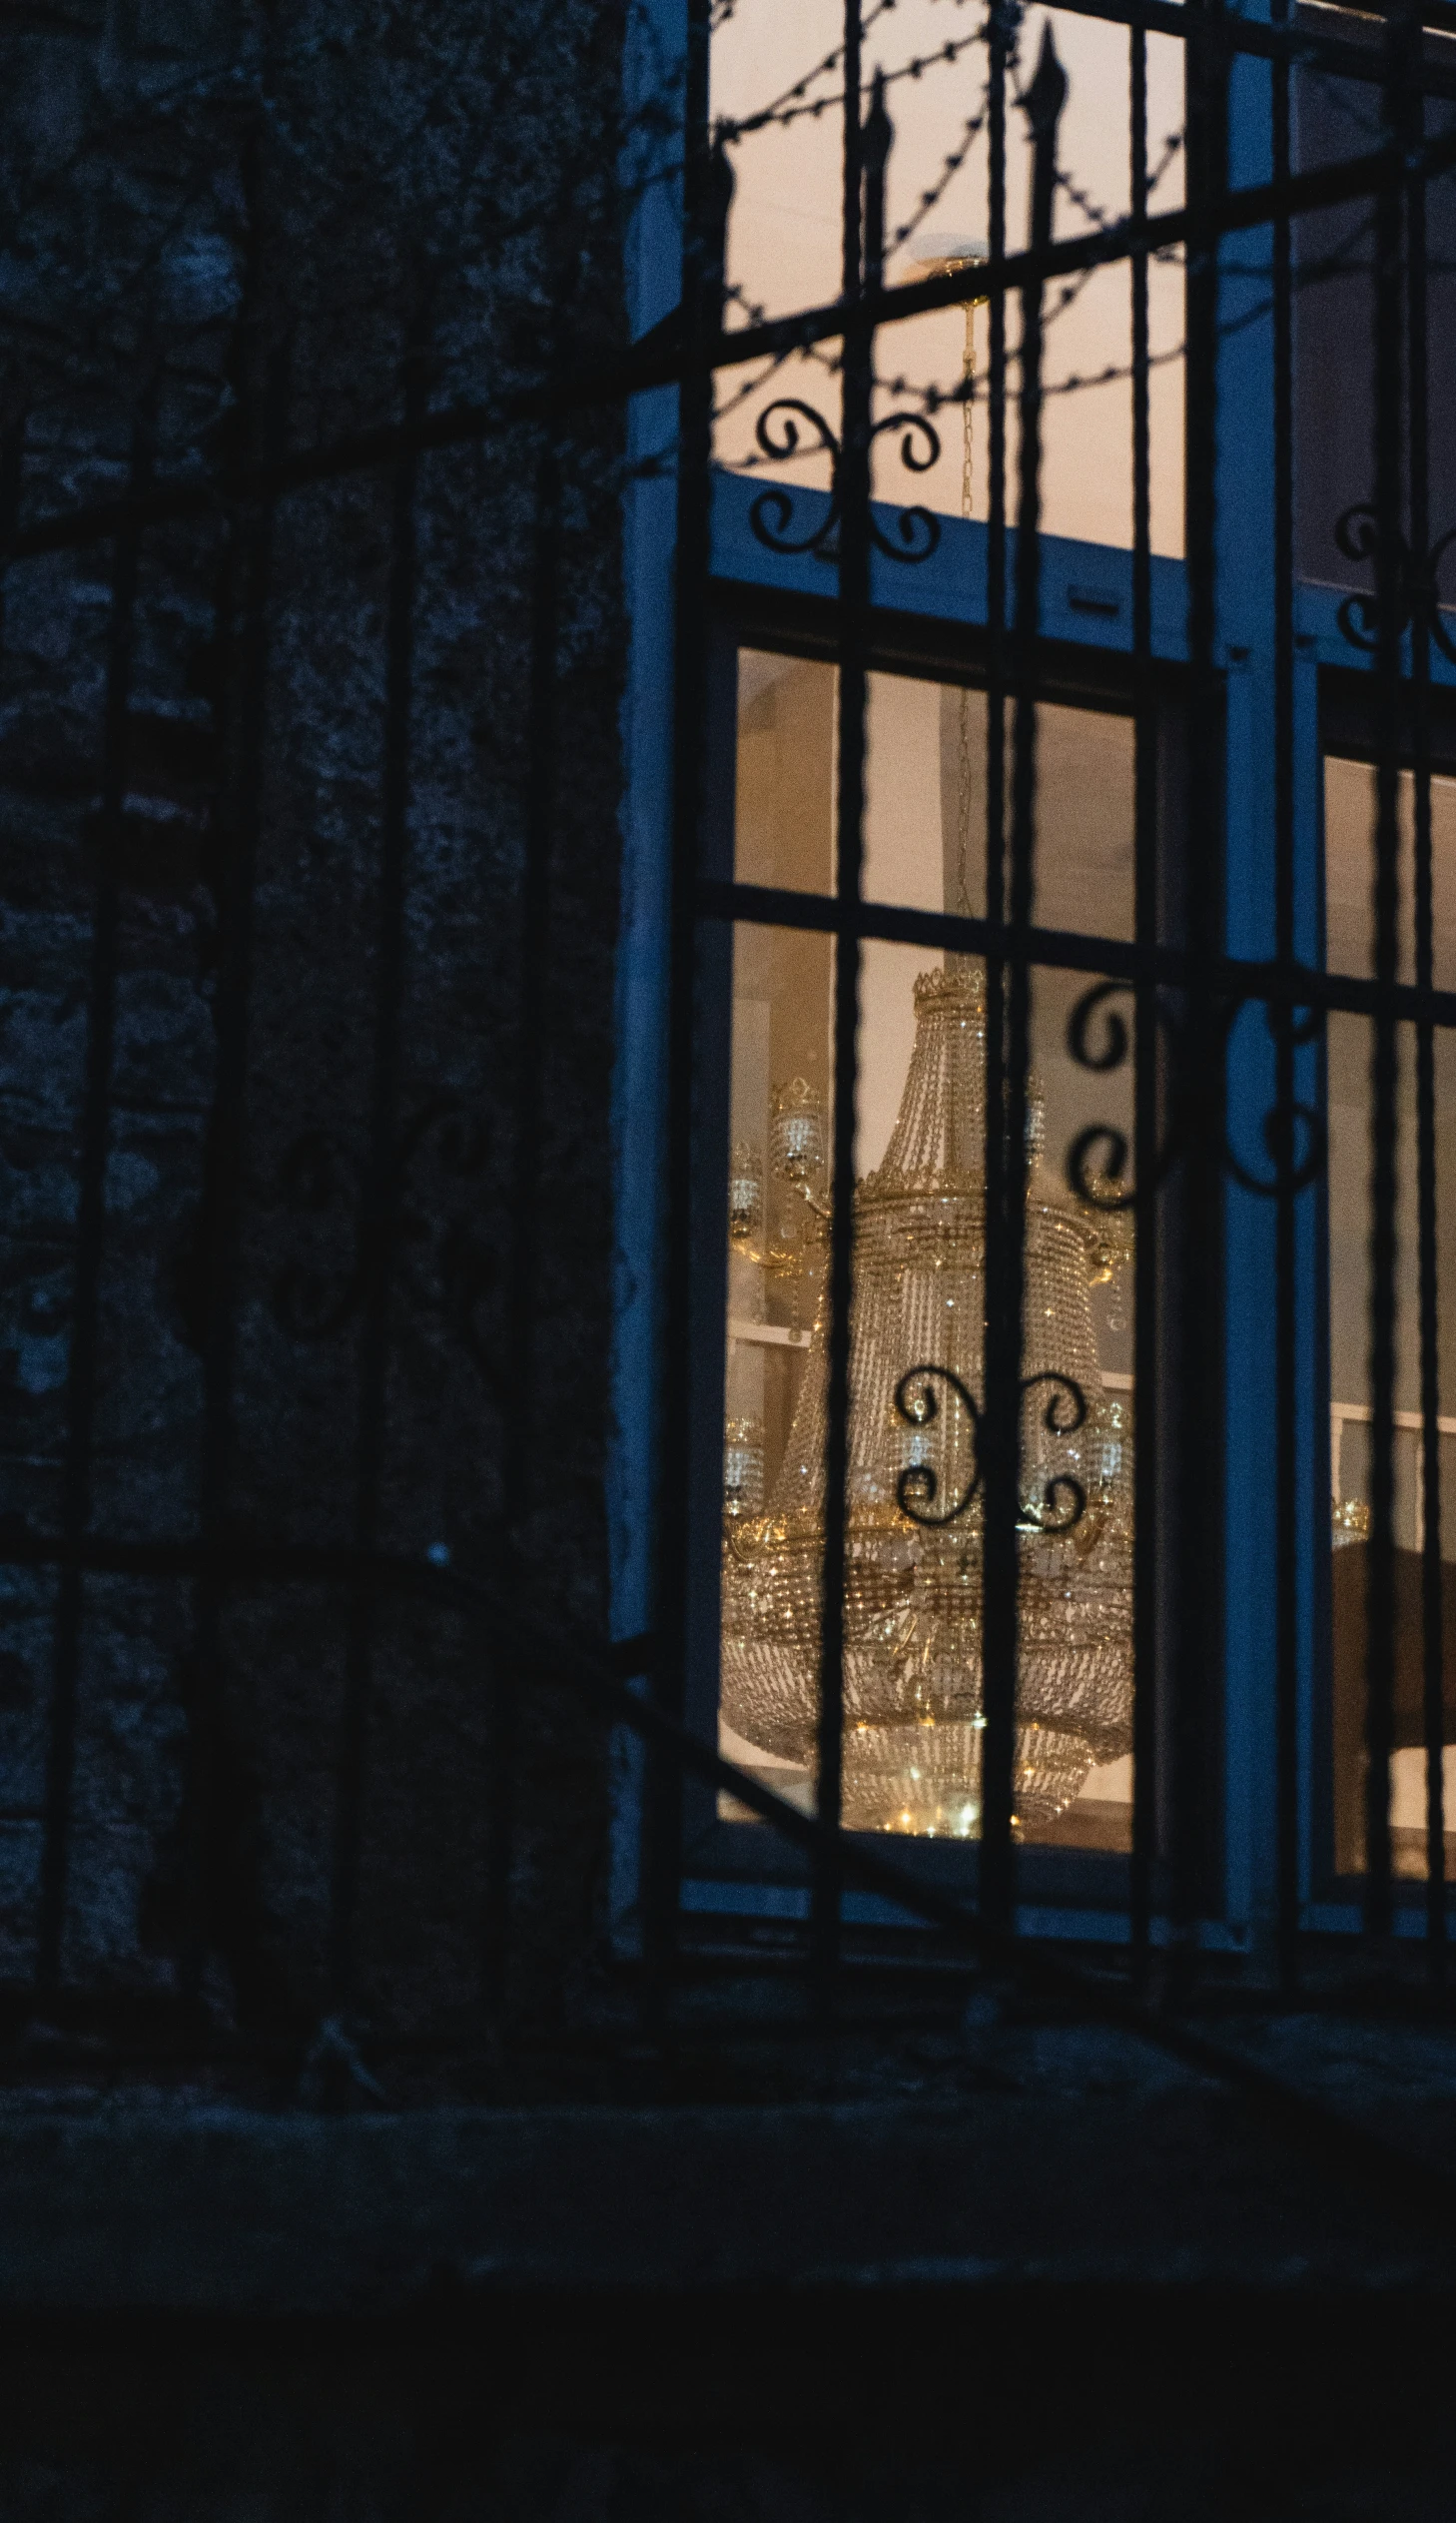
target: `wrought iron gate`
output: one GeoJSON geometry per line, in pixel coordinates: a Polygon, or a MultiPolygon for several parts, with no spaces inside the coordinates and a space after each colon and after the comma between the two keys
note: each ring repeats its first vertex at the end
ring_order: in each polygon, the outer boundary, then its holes
{"type": "MultiPolygon", "coordinates": [[[[844,1959],[846,1889],[885,1899],[958,1946],[1008,1956],[1095,2003],[1138,2012],[1164,1948],[1195,1970],[1230,1805],[1223,1695],[1229,1185],[1267,1207],[1270,1264],[1232,1292],[1271,1320],[1268,1497],[1273,1855],[1267,1926],[1281,1985],[1321,1926],[1310,1746],[1330,1582],[1317,1397],[1325,1042],[1333,1016],[1369,1026],[1368,1535],[1361,1535],[1363,1929],[1382,1941],[1410,1914],[1392,1863],[1398,1636],[1418,1559],[1419,1736],[1425,1759],[1423,1934],[1438,1979],[1447,1935],[1438,1052],[1456,1021],[1440,970],[1433,796],[1456,650],[1440,588],[1448,484],[1432,463],[1428,194],[1456,171],[1456,134],[1428,109],[1456,95],[1432,12],[1393,6],[1377,43],[1332,10],[1263,19],[1199,0],[1076,0],[1081,13],[1127,29],[1130,215],[1057,236],[1065,75],[1049,32],[1022,81],[1020,12],[1001,4],[946,60],[978,101],[989,152],[986,255],[935,277],[887,279],[886,170],[895,144],[884,81],[866,76],[861,0],[849,0],[836,56],[842,126],[842,288],[791,317],[726,323],[734,134],[710,119],[708,0],[691,0],[674,139],[651,184],[682,176],[681,305],[635,346],[585,356],[560,321],[511,389],[467,392],[426,321],[400,346],[397,419],[301,442],[284,352],[233,377],[230,430],[178,450],[146,393],[124,418],[130,451],[102,493],[54,497],[64,469],[18,418],[0,459],[0,517],[16,674],[62,555],[107,625],[78,631],[89,670],[98,791],[75,817],[93,866],[83,1080],[65,1127],[74,1135],[75,1216],[56,1242],[61,1436],[5,1519],[20,1624],[49,1631],[40,1792],[12,1807],[39,1851],[27,1960],[11,2008],[112,2038],[108,1975],[71,1942],[87,1626],[118,1578],[170,1589],[189,1640],[176,1894],[179,2040],[189,2057],[216,2047],[205,2007],[208,1959],[234,1888],[218,1637],[239,1600],[322,1588],[342,1678],[322,1828],[320,2011],[337,2029],[358,2007],[366,1778],[380,1607],[402,1597],[483,1655],[485,1824],[477,1872],[480,1989],[499,1994],[524,1896],[512,1872],[520,1706],[544,1677],[642,1745],[640,1873],[622,1931],[659,2015],[685,1955],[683,1784],[731,1796],[802,1854],[812,1897],[800,1959],[828,2000],[844,1959]],[[541,1614],[522,1533],[552,1487],[528,1395],[541,1348],[549,888],[569,820],[561,611],[587,540],[570,502],[589,473],[598,559],[615,531],[623,416],[634,397],[675,389],[674,683],[654,1619],[611,1651],[541,1614]],[[974,958],[985,977],[985,1386],[955,1378],[982,1538],[980,1818],[958,1885],[842,1825],[861,955],[868,939],[974,958]],[[834,942],[831,1111],[822,1330],[825,1406],[813,1812],[721,1757],[691,1695],[700,1634],[702,1383],[695,1366],[705,1080],[718,1059],[704,964],[728,922],[776,923],[834,942]],[[236,1398],[243,1377],[295,1371],[240,1316],[241,1256],[259,1196],[249,1044],[284,1015],[257,1002],[258,850],[285,503],[307,484],[378,503],[377,869],[368,949],[357,961],[361,1056],[369,1078],[350,1163],[313,1122],[279,1140],[267,1199],[303,1222],[274,1312],[287,1342],[348,1330],[359,1342],[348,1504],[289,1530],[251,1529],[237,1499],[236,1398]],[[1014,1792],[1028,1515],[1072,1534],[1086,1486],[1054,1477],[1030,1511],[1024,1465],[1029,1385],[1046,1429],[1070,1437],[1089,1398],[1070,1373],[1025,1370],[1031,1000],[1035,976],[1086,975],[1069,1056],[1088,1076],[1130,1079],[1133,1122],[1095,1121],[1057,1154],[1080,1215],[1135,1219],[1129,1993],[1095,1988],[1025,1935],[1014,1792]],[[506,1096],[490,1116],[478,1082],[410,1097],[406,977],[416,811],[421,535],[437,571],[427,469],[453,450],[506,448],[531,488],[517,613],[527,762],[506,1096]],[[915,570],[941,535],[937,514],[875,500],[872,458],[892,438],[913,473],[936,437],[936,411],[890,417],[877,400],[876,355],[899,325],[983,299],[990,310],[985,614],[962,681],[986,694],[984,909],[910,914],[866,897],[866,712],[888,614],[875,570],[889,548],[916,611],[915,570]],[[1123,677],[1132,730],[1134,919],[1127,937],[1038,925],[1039,708],[1058,662],[1046,627],[1041,452],[1052,284],[1124,266],[1130,288],[1130,614],[1123,677]],[[210,831],[219,903],[195,1216],[170,1264],[199,1367],[194,1512],[129,1498],[97,1476],[106,1376],[119,1370],[107,1275],[117,1268],[118,946],[139,852],[170,849],[183,881],[210,831]],[[816,648],[837,682],[834,882],[816,901],[741,880],[713,842],[715,400],[738,375],[825,346],[839,409],[786,398],[760,422],[760,448],[783,457],[807,430],[833,457],[828,502],[777,486],[759,495],[765,551],[814,548],[826,570],[816,648]],[[1304,253],[1301,225],[1347,205],[1370,235],[1372,334],[1350,361],[1369,380],[1369,494],[1339,517],[1333,607],[1348,651],[1320,705],[1375,770],[1370,974],[1332,970],[1300,928],[1298,308],[1345,260],[1304,253]],[[1221,625],[1221,470],[1231,434],[1257,440],[1268,474],[1272,631],[1257,763],[1272,795],[1266,952],[1232,946],[1225,891],[1229,650],[1221,625]],[[444,1321],[488,1390],[468,1546],[422,1539],[385,1489],[392,1364],[401,1309],[444,1321]],[[1181,720],[1179,897],[1169,899],[1158,721],[1170,685],[1153,627],[1148,272],[1165,252],[1186,258],[1185,631],[1173,684],[1181,720]],[[1401,1077],[1413,1077],[1419,1543],[1397,1542],[1401,1077]],[[1267,242],[1268,410],[1221,401],[1230,327],[1221,282],[1241,239],[1267,242]],[[1150,209],[1146,62],[1150,34],[1186,52],[1186,207],[1150,209]],[[191,699],[160,736],[137,699],[153,669],[157,580],[212,620],[191,699]],[[1298,165],[1290,96],[1299,80],[1351,83],[1369,101],[1372,145],[1298,165]],[[1230,181],[1230,90],[1267,127],[1268,174],[1230,181]],[[1025,243],[1008,234],[1008,137],[1024,117],[1033,162],[1025,243]],[[1252,1116],[1261,1073],[1236,1044],[1263,1027],[1271,1085],[1252,1116]],[[1402,781],[1411,798],[1408,932],[1402,925],[1402,781]]],[[[949,1407],[942,1360],[902,1359],[904,1428],[949,1407]]],[[[897,1492],[908,1523],[951,1519],[919,1456],[897,1492]]]]}

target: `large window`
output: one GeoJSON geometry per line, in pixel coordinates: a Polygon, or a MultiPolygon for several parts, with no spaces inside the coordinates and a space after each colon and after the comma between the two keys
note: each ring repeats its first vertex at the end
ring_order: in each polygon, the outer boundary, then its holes
{"type": "MultiPolygon", "coordinates": [[[[983,960],[950,944],[909,944],[869,935],[860,944],[844,1629],[843,1813],[849,1827],[919,1838],[976,1839],[981,1815],[983,1504],[977,1437],[986,1391],[987,985],[983,960]]],[[[824,1580],[828,1235],[835,1098],[851,1090],[834,1066],[835,941],[821,923],[835,880],[836,669],[829,661],[747,645],[737,648],[734,872],[738,885],[807,897],[801,925],[764,917],[735,923],[732,948],[721,1587],[722,1748],[788,1795],[813,1800],[824,1580]]],[[[1132,1234],[1128,1217],[1076,1194],[1067,1154],[1094,1121],[1131,1130],[1130,1073],[1093,1077],[1072,1057],[1068,1030],[1091,975],[1050,963],[1033,974],[1027,1131],[1018,1691],[1014,1827],[1021,1840],[1119,1852],[1129,1846],[1132,1688],[1132,1234]]],[[[976,918],[986,903],[988,707],[984,689],[875,672],[868,694],[864,892],[873,904],[976,918]]],[[[1133,724],[1127,715],[1056,700],[1038,707],[1037,923],[1120,942],[1132,936],[1133,724]]]]}
{"type": "MultiPolygon", "coordinates": [[[[666,1524],[692,1565],[670,1612],[662,1689],[741,1774],[687,1790],[686,1899],[702,1910],[751,1872],[827,1953],[845,1886],[975,1884],[988,1920],[1129,1939],[1143,1972],[1158,1941],[1275,1951],[1290,1978],[1306,1931],[1407,1928],[1433,1843],[1426,1789],[1440,1777],[1456,1408],[1444,1255],[1456,1209],[1441,1118],[1456,1084],[1456,754],[1445,723],[1456,643],[1434,593],[1450,499],[1430,473],[1434,554],[1406,568],[1425,443],[1396,462],[1399,348],[1350,359],[1395,305],[1357,238],[1326,271],[1304,194],[1272,256],[1185,254],[1231,190],[1261,221],[1310,134],[1308,81],[1358,121],[1385,75],[1352,30],[1302,28],[1299,76],[1236,18],[1226,164],[1218,114],[1182,118],[1182,39],[1071,13],[942,39],[937,0],[859,16],[827,3],[774,22],[720,13],[698,219],[726,334],[712,392],[684,389],[685,437],[711,475],[678,509],[713,624],[701,651],[676,631],[672,828],[695,927],[690,990],[674,963],[672,1116],[666,1524]],[[1400,971],[1371,962],[1372,761],[1412,760],[1429,666],[1436,1007],[1423,987],[1413,914],[1425,789],[1405,770],[1400,971]],[[1186,160],[1191,225],[1148,252],[1137,219],[1178,199],[1186,160]],[[763,1789],[864,1836],[853,1857],[772,1807],[763,1789]],[[1389,1851],[1382,1809],[1384,1701],[1394,1702],[1389,1851]]],[[[1426,300],[1401,314],[1413,355],[1426,300]]]]}

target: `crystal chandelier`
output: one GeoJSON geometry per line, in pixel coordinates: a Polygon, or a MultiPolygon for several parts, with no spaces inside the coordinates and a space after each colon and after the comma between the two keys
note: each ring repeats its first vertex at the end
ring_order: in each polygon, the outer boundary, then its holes
{"type": "MultiPolygon", "coordinates": [[[[845,1594],[843,1817],[852,1829],[976,1837],[981,1817],[983,1504],[976,1447],[985,1335],[985,1011],[981,971],[958,959],[917,979],[915,1045],[894,1130],[879,1169],[856,1187],[845,1594]]],[[[1056,1817],[1077,1797],[1092,1767],[1130,1749],[1132,1581],[1130,1408],[1103,1386],[1088,1293],[1128,1259],[1122,1221],[1074,1202],[1051,1181],[1042,1159],[1040,1102],[1034,1095],[1026,1220],[1018,1681],[1013,1804],[1018,1831],[1056,1817]]],[[[728,1426],[723,1569],[723,1711],[729,1726],[764,1753],[813,1768],[819,1694],[827,1344],[822,1292],[783,1460],[765,1501],[761,1427],[739,1419],[728,1426]]],[[[749,1150],[734,1150],[730,1232],[737,1252],[773,1272],[805,1274],[804,1247],[827,1236],[822,1122],[810,1123],[800,1083],[776,1096],[771,1168],[803,1207],[799,1245],[760,1239],[763,1171],[749,1150]]]]}

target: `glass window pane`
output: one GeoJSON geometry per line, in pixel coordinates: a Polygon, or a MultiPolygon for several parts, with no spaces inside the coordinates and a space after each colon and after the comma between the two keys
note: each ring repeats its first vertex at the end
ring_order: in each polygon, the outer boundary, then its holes
{"type": "MultiPolygon", "coordinates": [[[[1364,1017],[1334,1013],[1327,1034],[1330,1384],[1333,1842],[1336,1872],[1357,1873],[1364,1865],[1366,1623],[1371,1421],[1370,1379],[1371,1074],[1374,1028],[1364,1017]]],[[[1396,1624],[1392,1650],[1395,1708],[1391,1809],[1394,1870],[1409,1877],[1425,1874],[1425,1759],[1423,1745],[1422,1488],[1415,1031],[1397,1028],[1395,1422],[1393,1457],[1396,1624]]],[[[1325,908],[1328,964],[1366,976],[1371,970],[1374,781],[1369,765],[1331,758],[1325,765],[1325,908]]],[[[1442,1509],[1441,1557],[1452,1573],[1443,1583],[1449,1729],[1456,1687],[1456,1329],[1449,1300],[1437,1307],[1442,1509]]],[[[1449,1289],[1456,1233],[1456,1164],[1448,1118],[1456,1108],[1456,1037],[1438,1028],[1435,1040],[1437,1267],[1440,1297],[1449,1289]]],[[[1434,960],[1438,987],[1456,979],[1456,782],[1432,781],[1434,960]]],[[[1413,977],[1412,866],[1412,781],[1402,774],[1401,976],[1413,977]]],[[[1444,1752],[1447,1820],[1456,1824],[1456,1747],[1444,1752]]],[[[1456,1836],[1448,1831],[1447,1872],[1456,1872],[1456,1836]]]]}
{"type": "MultiPolygon", "coordinates": [[[[1375,810],[1375,776],[1369,764],[1329,756],[1324,778],[1326,963],[1331,971],[1373,977],[1373,834],[1375,810]]],[[[1433,977],[1437,988],[1456,988],[1456,779],[1436,776],[1431,779],[1433,977]]],[[[1415,979],[1414,926],[1413,777],[1405,771],[1399,777],[1398,978],[1406,983],[1415,979]]]]}
{"type": "MultiPolygon", "coordinates": [[[[980,917],[986,908],[988,714],[985,692],[877,671],[869,677],[863,891],[869,901],[980,917]]],[[[837,675],[832,664],[746,649],[739,651],[735,874],[741,882],[828,894],[835,883],[837,675]]],[[[1102,711],[1043,702],[1038,709],[1038,793],[1034,917],[1041,926],[1123,940],[1133,937],[1133,732],[1131,719],[1102,711]]]]}
{"type": "MultiPolygon", "coordinates": [[[[795,0],[792,8],[728,8],[714,28],[712,81],[715,112],[742,128],[730,140],[735,189],[728,233],[729,324],[831,302],[842,288],[842,189],[839,48],[843,40],[843,0],[795,0]],[[766,103],[788,96],[791,119],[760,118],[766,103]]],[[[884,69],[895,136],[888,169],[889,280],[899,284],[983,251],[990,224],[988,126],[975,107],[986,71],[978,27],[944,0],[902,0],[864,12],[864,75],[884,69]]],[[[1130,299],[1126,266],[1110,266],[1049,296],[1045,396],[1041,415],[1043,530],[1126,548],[1131,540],[1130,299]]],[[[933,389],[940,458],[912,475],[898,461],[898,433],[886,432],[876,444],[876,496],[984,519],[989,511],[988,320],[983,304],[969,325],[960,306],[889,326],[878,337],[876,416],[921,409],[933,389]],[[942,399],[963,389],[971,370],[970,407],[942,399]]],[[[1124,30],[1065,10],[1049,14],[1071,83],[1061,128],[1061,161],[1078,179],[1058,200],[1059,236],[1129,209],[1128,53],[1124,30]]],[[[776,398],[801,397],[839,428],[839,382],[807,351],[735,379],[716,427],[718,460],[797,485],[827,486],[829,456],[806,425],[796,452],[768,465],[756,423],[776,398]]],[[[1182,542],[1182,270],[1156,258],[1149,269],[1153,549],[1177,553],[1182,542]]],[[[1149,33],[1145,45],[1153,209],[1174,209],[1182,195],[1183,49],[1179,36],[1149,33]]],[[[1025,118],[1007,116],[1008,237],[1025,241],[1030,150],[1025,118]]],[[[1008,468],[1016,480],[1019,410],[1014,369],[1007,398],[1008,468]]]]}
{"type": "Polygon", "coordinates": [[[824,894],[833,891],[836,698],[836,670],[822,662],[745,649],[739,651],[734,865],[737,881],[824,894]]]}
{"type": "MultiPolygon", "coordinates": [[[[982,1506],[976,1445],[985,1331],[985,981],[977,959],[867,941],[861,963],[846,1620],[844,1811],[851,1827],[921,1836],[976,1837],[980,1820],[982,1506]]],[[[834,948],[823,936],[744,924],[735,931],[723,1561],[723,1742],[728,1752],[801,1797],[812,1794],[824,1529],[825,1285],[834,1082],[830,1063],[834,948]]],[[[1074,1198],[1065,1174],[1068,1145],[1093,1119],[1130,1131],[1130,1073],[1092,1076],[1070,1057],[1067,1023],[1088,976],[1040,971],[1034,981],[1032,1172],[1028,1209],[1017,1828],[1023,1839],[1125,1849],[1130,1824],[1131,1528],[1130,1229],[1074,1198]]],[[[984,765],[985,697],[902,678],[879,678],[872,713],[871,852],[938,909],[958,874],[962,707],[970,702],[976,759],[984,765]]],[[[1052,899],[1114,925],[1130,915],[1130,728],[1071,710],[1049,712],[1040,813],[1052,899]]],[[[755,663],[741,679],[740,869],[770,849],[822,853],[832,810],[832,685],[797,660],[775,676],[755,663]],[[765,723],[765,695],[784,707],[778,727],[765,723]]]]}

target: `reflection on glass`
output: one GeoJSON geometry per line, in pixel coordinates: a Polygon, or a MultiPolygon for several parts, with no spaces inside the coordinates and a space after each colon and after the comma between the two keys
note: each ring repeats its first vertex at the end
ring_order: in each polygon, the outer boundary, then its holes
{"type": "MultiPolygon", "coordinates": [[[[728,235],[729,323],[743,323],[754,306],[778,316],[833,300],[841,286],[843,173],[839,67],[843,0],[795,0],[792,8],[729,8],[716,14],[711,57],[714,109],[730,130],[735,189],[728,235]],[[786,95],[793,100],[784,119],[761,109],[786,95]]],[[[887,173],[888,278],[901,283],[991,232],[989,133],[984,118],[966,119],[987,67],[967,11],[948,12],[945,0],[899,0],[864,12],[864,78],[886,72],[894,137],[887,173]]],[[[1044,530],[1126,547],[1131,539],[1129,293],[1125,266],[1092,273],[1059,307],[1048,335],[1048,392],[1042,415],[1044,530]]],[[[1130,205],[1127,57],[1122,29],[1063,12],[1055,36],[1071,79],[1060,148],[1095,218],[1124,217],[1130,205]]],[[[966,321],[958,306],[899,323],[883,337],[885,380],[877,389],[876,415],[914,408],[935,388],[942,459],[911,483],[894,460],[895,439],[881,439],[877,491],[882,498],[917,498],[959,517],[967,501],[960,413],[944,399],[962,385],[966,321]]],[[[1147,379],[1151,408],[1153,548],[1179,551],[1182,531],[1182,274],[1176,265],[1154,261],[1148,274],[1153,359],[1147,379]]],[[[838,427],[837,385],[807,352],[767,363],[729,402],[715,434],[719,461],[763,460],[754,435],[758,415],[776,395],[802,396],[838,427]]],[[[1182,38],[1150,32],[1145,44],[1154,208],[1175,208],[1182,187],[1182,150],[1157,144],[1183,124],[1182,38]]],[[[1029,131],[1019,115],[1007,124],[1007,236],[1026,238],[1029,131]]],[[[970,506],[979,519],[989,514],[989,438],[983,358],[970,506]]],[[[1059,202],[1058,235],[1073,234],[1089,214],[1069,192],[1059,202]]],[[[1018,399],[1013,379],[1006,416],[1011,478],[1017,465],[1018,399]]],[[[777,468],[793,487],[806,478],[805,464],[777,468]]],[[[807,477],[822,486],[828,464],[817,463],[807,477]]]]}
{"type": "MultiPolygon", "coordinates": [[[[981,1825],[982,1515],[977,1446],[985,1332],[985,1002],[980,964],[871,943],[863,951],[847,1527],[844,1813],[851,1828],[975,1838],[981,1825]]],[[[782,1789],[810,1797],[819,1692],[826,1388],[823,1300],[829,1212],[831,948],[822,937],[740,928],[735,953],[722,1676],[724,1745],[782,1789]]],[[[1083,980],[1039,974],[1027,1224],[1016,1824],[1021,1837],[1126,1847],[1131,1705],[1131,1410],[1127,1318],[1130,1225],[1074,1197],[1063,1176],[1064,1147],[1090,1118],[1128,1121],[1099,1078],[1094,1112],[1066,1050],[1066,1017],[1083,980]]],[[[960,909],[976,883],[962,739],[963,701],[984,749],[984,698],[902,681],[871,721],[870,848],[886,891],[960,909]]],[[[742,684],[739,871],[823,888],[831,843],[832,674],[802,661],[748,658],[742,684]]],[[[1115,935],[1130,913],[1130,731],[1124,722],[1049,709],[1039,848],[1051,897],[1115,935]],[[1088,786],[1088,750],[1112,789],[1088,786]]]]}
{"type": "MultiPolygon", "coordinates": [[[[1327,1028],[1329,1238],[1333,1840],[1336,1872],[1357,1873],[1364,1865],[1367,1548],[1371,1411],[1368,1380],[1372,1027],[1366,1019],[1335,1013],[1327,1028]]],[[[1420,1410],[1415,1031],[1403,1025],[1397,1035],[1395,1409],[1394,1450],[1395,1631],[1391,1646],[1396,1747],[1391,1778],[1392,1858],[1396,1874],[1422,1878],[1427,1870],[1423,1687],[1424,1443],[1420,1410]]],[[[1369,766],[1331,757],[1324,766],[1326,960],[1331,969],[1367,976],[1372,970],[1374,783],[1369,766]]],[[[1439,988],[1456,983],[1456,781],[1432,780],[1434,978],[1439,988]]],[[[1456,1170],[1444,1117],[1456,1108],[1456,1042],[1439,1029],[1435,1041],[1437,1262],[1440,1295],[1452,1284],[1448,1259],[1456,1226],[1456,1170]]],[[[1456,1415],[1439,1416],[1446,1734],[1456,1736],[1456,1415]]],[[[1414,975],[1412,781],[1406,773],[1400,783],[1399,971],[1404,980],[1414,975]]],[[[1437,1311],[1440,1397],[1456,1399],[1456,1328],[1447,1302],[1437,1311]]],[[[1456,1875],[1456,1746],[1444,1749],[1447,1873],[1456,1875]]]]}
{"type": "MultiPolygon", "coordinates": [[[[1375,816],[1374,773],[1367,764],[1329,756],[1325,764],[1325,900],[1326,960],[1329,970],[1373,977],[1374,960],[1372,840],[1375,816]]],[[[1437,988],[1456,988],[1456,780],[1435,775],[1431,781],[1433,978],[1437,988]]],[[[1398,786],[1397,973],[1403,983],[1414,980],[1414,824],[1412,775],[1403,771],[1398,786]]]]}

